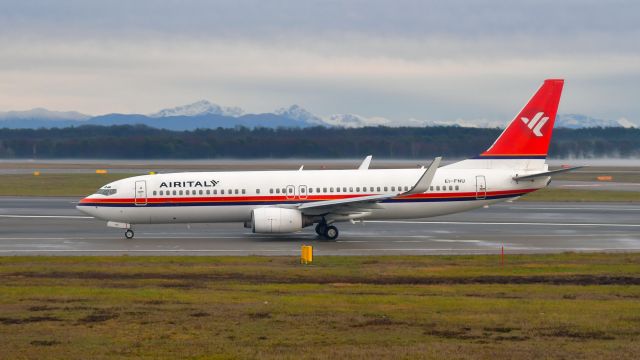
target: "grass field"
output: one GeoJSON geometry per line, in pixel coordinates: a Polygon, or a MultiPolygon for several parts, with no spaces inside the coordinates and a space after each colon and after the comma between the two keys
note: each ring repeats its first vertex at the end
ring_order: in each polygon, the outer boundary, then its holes
{"type": "Polygon", "coordinates": [[[136,175],[134,174],[49,174],[45,173],[38,176],[34,176],[30,174],[6,175],[0,175],[0,195],[17,196],[86,196],[93,193],[102,186],[110,182],[136,175]]]}
{"type": "Polygon", "coordinates": [[[489,358],[494,359],[531,358],[637,358],[640,348],[640,254],[561,254],[553,255],[508,255],[504,267],[497,256],[317,257],[313,266],[302,266],[292,257],[0,257],[0,357],[13,359],[70,358],[263,358],[489,358]]]}
{"type": "MultiPolygon", "coordinates": [[[[27,175],[0,175],[0,196],[86,196],[93,193],[99,188],[107,183],[135,175],[133,174],[45,174],[39,176],[27,175]]],[[[640,201],[640,192],[616,191],[597,191],[547,188],[523,197],[521,200],[530,201],[595,201],[636,202],[640,201]]]]}

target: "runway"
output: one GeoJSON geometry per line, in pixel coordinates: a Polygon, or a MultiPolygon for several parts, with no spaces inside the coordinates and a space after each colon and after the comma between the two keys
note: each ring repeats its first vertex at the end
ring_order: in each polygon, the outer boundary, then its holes
{"type": "Polygon", "coordinates": [[[503,245],[506,253],[548,253],[570,251],[640,251],[640,205],[619,203],[534,203],[524,202],[504,203],[464,213],[434,218],[402,221],[379,221],[354,224],[339,223],[340,235],[338,241],[328,242],[317,238],[311,227],[297,234],[271,235],[254,234],[240,224],[137,225],[135,240],[125,240],[120,229],[107,228],[104,221],[86,217],[74,208],[78,198],[42,197],[0,197],[0,255],[281,255],[298,255],[302,244],[313,244],[315,255],[486,254],[498,254],[503,245]]]}

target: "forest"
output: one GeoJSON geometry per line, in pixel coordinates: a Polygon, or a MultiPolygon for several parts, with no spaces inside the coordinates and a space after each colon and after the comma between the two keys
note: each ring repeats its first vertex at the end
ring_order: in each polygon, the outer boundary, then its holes
{"type": "MultiPolygon", "coordinates": [[[[424,158],[442,155],[448,158],[462,158],[475,156],[490,146],[500,133],[501,129],[490,129],[455,127],[396,128],[388,127],[372,127],[351,129],[318,127],[302,128],[232,128],[202,129],[191,131],[175,131],[158,129],[145,126],[86,126],[46,129],[0,129],[0,159],[26,158],[33,159],[162,159],[259,158],[357,158],[370,153],[379,158],[401,158],[405,159],[424,158]]],[[[638,157],[640,153],[640,129],[610,128],[562,129],[555,129],[549,154],[554,158],[591,158],[612,157],[621,158],[638,157]]]]}

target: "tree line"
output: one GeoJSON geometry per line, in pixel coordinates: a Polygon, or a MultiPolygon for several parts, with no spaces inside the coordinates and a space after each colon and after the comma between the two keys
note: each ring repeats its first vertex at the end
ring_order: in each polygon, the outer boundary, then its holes
{"type": "MultiPolygon", "coordinates": [[[[354,158],[369,154],[382,158],[422,159],[441,155],[451,158],[462,158],[475,156],[490,146],[500,133],[501,129],[486,129],[455,127],[396,128],[384,127],[372,127],[351,129],[318,127],[304,128],[223,128],[188,131],[173,131],[140,126],[123,125],[119,126],[86,126],[45,129],[0,129],[0,158],[39,158],[44,159],[67,158],[116,159],[186,159],[231,158],[354,158]]],[[[556,158],[636,157],[640,155],[640,129],[608,128],[590,128],[586,129],[555,129],[549,156],[556,158]]]]}

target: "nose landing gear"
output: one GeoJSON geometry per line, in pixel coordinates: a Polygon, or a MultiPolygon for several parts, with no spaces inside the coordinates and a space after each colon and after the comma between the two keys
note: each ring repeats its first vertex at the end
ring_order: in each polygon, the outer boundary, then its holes
{"type": "Polygon", "coordinates": [[[128,228],[125,232],[125,237],[128,239],[132,239],[134,237],[134,233],[133,230],[129,229],[128,228]]]}

